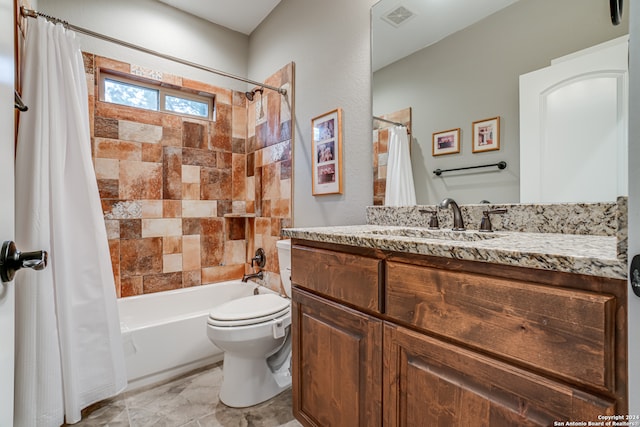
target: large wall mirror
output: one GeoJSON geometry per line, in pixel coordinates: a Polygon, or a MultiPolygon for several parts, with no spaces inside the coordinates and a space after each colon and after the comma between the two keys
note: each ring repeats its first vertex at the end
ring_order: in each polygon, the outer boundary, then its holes
{"type": "MultiPolygon", "coordinates": [[[[443,1],[407,0],[382,0],[372,7],[373,115],[381,116],[408,108],[412,108],[411,141],[411,160],[418,204],[434,204],[446,197],[453,197],[460,203],[478,203],[485,200],[495,203],[582,201],[597,200],[533,200],[521,200],[521,180],[537,179],[527,172],[522,177],[521,168],[534,159],[521,159],[521,153],[529,153],[521,144],[520,76],[542,69],[591,47],[622,38],[628,34],[628,13],[623,13],[620,25],[613,25],[608,0],[449,0],[443,1]],[[499,116],[500,145],[498,150],[474,150],[472,123],[499,116]],[[432,134],[460,128],[460,153],[433,156],[432,134]],[[473,169],[435,176],[434,170],[498,163],[502,161],[508,164],[507,169],[489,168],[473,169]]],[[[574,153],[582,171],[574,171],[571,165],[562,165],[556,177],[550,178],[560,187],[571,178],[587,175],[608,174],[621,175],[626,183],[626,173],[599,168],[597,163],[605,157],[594,149],[574,148],[564,151],[558,142],[553,149],[546,148],[546,158],[574,153]],[[591,153],[591,159],[582,160],[579,153],[591,153]]],[[[609,156],[626,165],[626,147],[609,156]]],[[[618,188],[618,195],[624,195],[625,188],[618,188]]],[[[593,99],[590,88],[585,96],[593,99]]],[[[626,123],[619,126],[626,132],[626,123]]],[[[560,96],[567,100],[566,91],[560,96]]]]}

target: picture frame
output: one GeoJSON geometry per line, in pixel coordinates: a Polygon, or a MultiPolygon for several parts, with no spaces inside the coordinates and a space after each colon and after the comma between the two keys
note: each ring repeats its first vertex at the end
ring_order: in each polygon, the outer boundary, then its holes
{"type": "Polygon", "coordinates": [[[342,194],[343,190],[342,167],[342,110],[338,108],[336,109],[315,117],[311,120],[312,134],[312,193],[314,196],[334,194],[342,194]]]}
{"type": "Polygon", "coordinates": [[[500,149],[500,116],[476,121],[475,120],[472,124],[473,143],[472,150],[473,153],[491,151],[500,149]]]}
{"type": "Polygon", "coordinates": [[[432,142],[432,156],[437,156],[458,153],[460,152],[460,128],[457,128],[449,130],[433,133],[432,142]]]}

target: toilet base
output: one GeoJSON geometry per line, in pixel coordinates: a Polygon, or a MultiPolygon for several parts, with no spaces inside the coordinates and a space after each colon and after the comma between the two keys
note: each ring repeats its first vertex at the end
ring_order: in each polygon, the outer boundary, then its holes
{"type": "Polygon", "coordinates": [[[243,358],[225,353],[223,365],[223,380],[219,396],[220,401],[229,407],[240,408],[252,406],[266,401],[279,394],[291,386],[291,376],[289,370],[289,363],[285,363],[279,370],[273,373],[265,359],[243,358]]]}

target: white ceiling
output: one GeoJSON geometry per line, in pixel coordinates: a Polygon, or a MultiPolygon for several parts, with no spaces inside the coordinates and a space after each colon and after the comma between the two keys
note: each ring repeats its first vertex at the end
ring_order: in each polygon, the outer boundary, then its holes
{"type": "MultiPolygon", "coordinates": [[[[373,72],[383,67],[432,44],[519,0],[380,0],[372,9],[373,53],[373,72]],[[381,18],[401,6],[415,13],[412,17],[396,28],[381,18]]],[[[278,4],[279,0],[158,0],[164,3],[217,24],[248,35],[261,23],[278,4]]]]}
{"type": "Polygon", "coordinates": [[[519,0],[381,0],[372,8],[372,25],[373,39],[372,66],[375,71],[400,59],[432,44],[514,3],[519,0]],[[416,14],[397,27],[390,24],[381,18],[390,12],[396,10],[400,5],[416,14]]]}
{"type": "Polygon", "coordinates": [[[181,10],[230,29],[249,35],[269,14],[280,2],[280,0],[167,0],[158,0],[181,10]]]}

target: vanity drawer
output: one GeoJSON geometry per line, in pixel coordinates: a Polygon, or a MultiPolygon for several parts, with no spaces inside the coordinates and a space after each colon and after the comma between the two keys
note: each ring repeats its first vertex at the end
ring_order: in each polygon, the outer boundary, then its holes
{"type": "Polygon", "coordinates": [[[372,312],[380,313],[380,289],[379,285],[382,268],[382,260],[363,256],[307,247],[293,244],[292,249],[292,284],[372,312]]]}
{"type": "Polygon", "coordinates": [[[542,285],[536,283],[437,269],[394,262],[388,262],[386,272],[386,289],[385,294],[386,314],[396,320],[456,341],[485,352],[501,356],[520,364],[575,382],[591,386],[601,390],[614,391],[615,361],[614,336],[616,300],[614,296],[542,285]]]}

